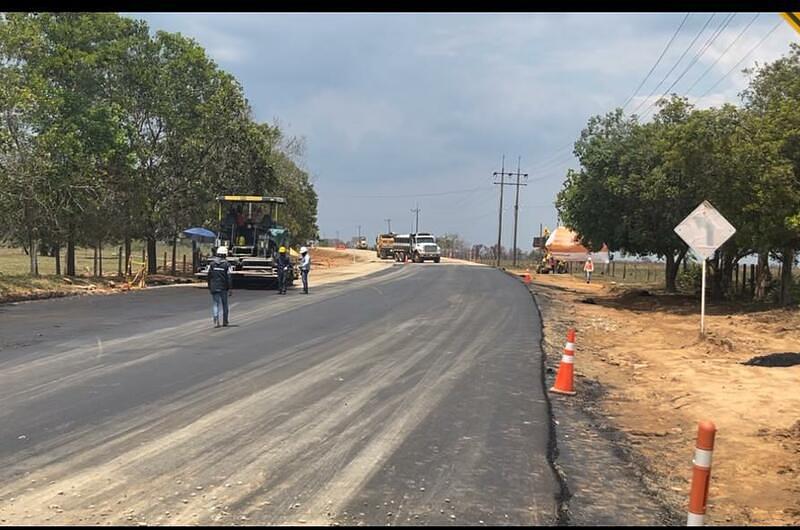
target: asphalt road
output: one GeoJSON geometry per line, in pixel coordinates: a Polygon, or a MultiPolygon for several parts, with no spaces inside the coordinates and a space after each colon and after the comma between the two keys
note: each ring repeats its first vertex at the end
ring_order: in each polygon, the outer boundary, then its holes
{"type": "Polygon", "coordinates": [[[556,520],[558,483],[546,458],[549,420],[541,380],[540,328],[532,297],[518,281],[492,268],[427,263],[399,265],[361,279],[314,288],[312,271],[311,294],[237,290],[232,298],[231,328],[212,329],[208,292],[195,286],[158,289],[113,296],[92,296],[0,306],[0,523],[167,524],[553,524],[556,520]]]}

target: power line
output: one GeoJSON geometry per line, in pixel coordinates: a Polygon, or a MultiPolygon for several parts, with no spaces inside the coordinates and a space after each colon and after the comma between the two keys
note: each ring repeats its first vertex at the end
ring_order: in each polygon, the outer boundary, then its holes
{"type": "Polygon", "coordinates": [[[699,100],[703,98],[711,92],[720,82],[726,78],[766,40],[779,26],[783,24],[783,21],[779,21],[756,45],[752,47],[748,53],[743,57],[721,78],[704,93],[697,99],[699,100]]]}
{"type": "Polygon", "coordinates": [[[632,100],[649,78],[655,69],[660,63],[665,54],[681,30],[691,13],[687,12],[680,24],[665,47],[656,61],[640,84],[622,106],[623,110],[628,104],[632,100]]]}
{"type": "Polygon", "coordinates": [[[442,192],[412,194],[396,195],[353,195],[348,197],[351,198],[385,199],[406,198],[428,197],[433,196],[439,196],[463,193],[469,193],[481,190],[487,188],[484,186],[468,189],[451,190],[442,192]]]}
{"type": "Polygon", "coordinates": [[[636,114],[639,110],[656,92],[667,79],[693,46],[696,41],[705,30],[716,15],[716,13],[712,13],[704,25],[694,38],[675,64],[670,69],[664,77],[656,86],[653,90],[636,108],[631,114],[636,114]]]}
{"type": "MultiPolygon", "coordinates": [[[[539,172],[546,171],[568,161],[572,158],[573,154],[570,152],[562,154],[557,154],[563,151],[572,148],[575,142],[572,142],[554,151],[553,155],[540,162],[540,165],[533,167],[532,171],[539,172]]],[[[691,13],[686,14],[664,49],[654,65],[634,92],[625,102],[622,106],[623,110],[627,106],[650,77],[668,50],[689,17],[691,13]]]]}
{"type": "Polygon", "coordinates": [[[649,113],[656,105],[657,102],[668,95],[670,91],[690,70],[729,24],[736,15],[736,13],[733,13],[719,25],[717,29],[695,55],[693,59],[683,71],[664,92],[658,100],[653,101],[641,115],[643,117],[649,113]]]}
{"type": "Polygon", "coordinates": [[[748,23],[744,28],[722,53],[703,73],[687,90],[686,92],[687,96],[691,91],[713,68],[727,53],[733,46],[743,35],[761,14],[762,13],[757,13],[748,23]]]}

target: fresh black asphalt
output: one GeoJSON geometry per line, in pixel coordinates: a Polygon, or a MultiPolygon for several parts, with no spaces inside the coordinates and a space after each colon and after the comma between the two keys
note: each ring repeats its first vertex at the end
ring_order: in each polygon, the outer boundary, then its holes
{"type": "Polygon", "coordinates": [[[428,263],[399,265],[364,278],[313,288],[307,297],[296,288],[283,297],[270,290],[236,290],[231,300],[231,328],[212,329],[208,291],[195,286],[143,290],[123,295],[89,296],[0,306],[0,523],[177,524],[553,524],[557,519],[559,484],[547,459],[550,420],[542,384],[539,316],[531,296],[519,281],[489,267],[428,263]]]}

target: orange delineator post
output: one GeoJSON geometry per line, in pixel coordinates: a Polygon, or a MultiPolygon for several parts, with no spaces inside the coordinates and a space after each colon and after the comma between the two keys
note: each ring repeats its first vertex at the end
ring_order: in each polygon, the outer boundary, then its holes
{"type": "Polygon", "coordinates": [[[530,269],[528,268],[523,276],[523,282],[526,284],[530,284],[532,280],[532,278],[530,273],[530,269]]]}
{"type": "Polygon", "coordinates": [[[567,333],[567,341],[564,350],[554,385],[550,390],[552,392],[569,395],[575,395],[573,384],[575,337],[575,330],[571,327],[567,333]]]}
{"type": "Polygon", "coordinates": [[[711,463],[716,431],[716,427],[713,422],[705,420],[699,423],[695,452],[693,462],[692,480],[690,493],[687,526],[703,526],[707,503],[710,480],[711,463]]]}

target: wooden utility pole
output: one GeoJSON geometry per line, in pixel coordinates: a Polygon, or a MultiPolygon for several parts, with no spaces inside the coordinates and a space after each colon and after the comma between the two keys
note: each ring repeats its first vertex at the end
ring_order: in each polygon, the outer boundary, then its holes
{"type": "Polygon", "coordinates": [[[418,206],[418,202],[415,209],[411,209],[410,211],[415,214],[416,218],[415,227],[415,233],[419,233],[419,212],[421,211],[418,206]]]}
{"type": "Polygon", "coordinates": [[[501,249],[502,221],[503,187],[507,185],[516,186],[515,220],[514,227],[514,238],[512,254],[513,254],[513,264],[516,265],[517,222],[518,218],[518,210],[519,186],[526,186],[527,184],[519,182],[522,175],[527,179],[528,173],[520,173],[519,164],[521,161],[521,156],[518,160],[518,169],[516,173],[509,172],[505,172],[504,167],[504,161],[505,155],[502,157],[501,172],[493,172],[493,177],[500,176],[500,182],[493,183],[500,186],[500,196],[499,215],[498,230],[497,253],[496,265],[500,267],[501,249]],[[516,176],[516,183],[512,182],[505,182],[504,177],[507,176],[511,177],[516,176]]]}

